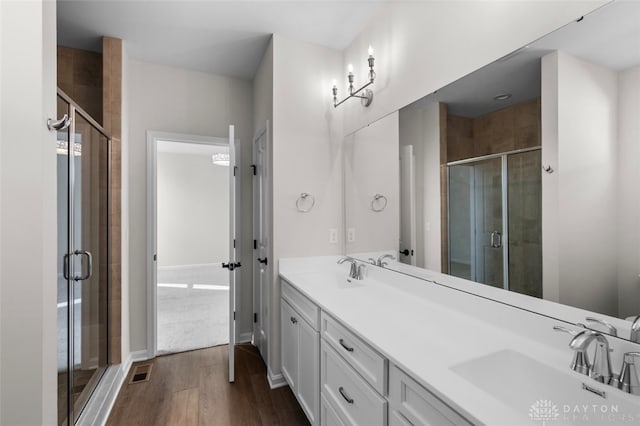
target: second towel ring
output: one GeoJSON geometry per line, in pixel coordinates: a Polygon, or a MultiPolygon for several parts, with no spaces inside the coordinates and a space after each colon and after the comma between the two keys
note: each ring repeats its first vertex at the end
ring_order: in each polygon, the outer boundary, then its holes
{"type": "Polygon", "coordinates": [[[315,199],[311,194],[305,193],[301,193],[299,197],[296,202],[296,207],[299,212],[306,213],[310,211],[314,207],[315,203],[315,199]],[[308,207],[304,208],[305,200],[306,202],[307,198],[310,198],[311,202],[311,203],[308,207]]]}
{"type": "Polygon", "coordinates": [[[381,194],[375,194],[371,202],[371,209],[375,212],[381,212],[386,208],[388,200],[387,200],[386,196],[385,196],[381,194]]]}

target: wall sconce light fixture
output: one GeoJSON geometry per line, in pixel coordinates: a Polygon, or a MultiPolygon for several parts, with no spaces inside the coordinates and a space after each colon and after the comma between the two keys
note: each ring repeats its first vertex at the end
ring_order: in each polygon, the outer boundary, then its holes
{"type": "Polygon", "coordinates": [[[368,78],[368,82],[357,90],[354,90],[354,84],[353,65],[349,64],[348,69],[348,74],[347,76],[349,84],[349,96],[338,102],[337,99],[337,88],[336,81],[334,80],[332,89],[334,104],[334,108],[351,98],[357,98],[361,99],[361,104],[367,107],[372,103],[373,97],[373,91],[367,87],[374,83],[377,74],[374,71],[374,64],[375,60],[373,56],[373,48],[369,45],[368,54],[368,63],[369,69],[368,78]]]}

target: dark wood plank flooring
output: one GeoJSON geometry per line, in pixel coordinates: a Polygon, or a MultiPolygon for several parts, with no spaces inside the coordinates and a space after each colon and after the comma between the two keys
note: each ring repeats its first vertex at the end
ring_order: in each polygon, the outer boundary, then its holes
{"type": "Polygon", "coordinates": [[[304,426],[310,424],[288,386],[271,390],[266,379],[266,368],[256,348],[250,344],[237,345],[235,350],[236,368],[235,383],[228,383],[228,364],[227,345],[159,357],[139,364],[154,363],[149,381],[130,384],[128,377],[117,398],[107,423],[108,426],[132,425],[191,425],[304,426]]]}

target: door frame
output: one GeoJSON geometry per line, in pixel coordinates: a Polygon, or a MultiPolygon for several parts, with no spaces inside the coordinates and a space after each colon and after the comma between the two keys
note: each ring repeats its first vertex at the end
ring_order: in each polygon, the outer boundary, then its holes
{"type": "MultiPolygon", "coordinates": [[[[157,142],[162,141],[181,143],[229,146],[229,138],[176,133],[146,130],[147,151],[146,202],[147,236],[146,240],[147,304],[147,355],[148,359],[154,358],[157,354],[157,263],[154,257],[157,253],[157,142]]],[[[241,287],[236,285],[235,294],[235,310],[238,311],[238,300],[241,300],[241,287]]],[[[241,228],[237,227],[236,239],[240,242],[242,234],[241,228]]],[[[239,198],[236,193],[236,212],[239,212],[239,198]]],[[[239,187],[239,182],[236,182],[236,191],[239,187]]],[[[240,142],[235,139],[237,148],[240,142]]]]}

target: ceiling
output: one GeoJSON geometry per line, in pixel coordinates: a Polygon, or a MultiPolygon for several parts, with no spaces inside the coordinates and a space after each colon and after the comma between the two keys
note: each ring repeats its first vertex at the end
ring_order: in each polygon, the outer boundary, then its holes
{"type": "Polygon", "coordinates": [[[541,78],[541,58],[553,50],[561,50],[583,59],[617,71],[640,65],[640,1],[622,1],[609,4],[587,15],[580,22],[573,22],[486,66],[415,102],[409,107],[418,107],[434,102],[446,102],[450,114],[473,118],[485,114],[540,96],[541,78]],[[497,101],[493,99],[497,94],[509,93],[513,96],[507,101],[497,101]]]}
{"type": "Polygon", "coordinates": [[[132,0],[57,0],[57,21],[58,45],[100,52],[102,35],[125,39],[127,55],[138,60],[245,79],[252,79],[269,42],[270,35],[274,33],[330,48],[341,49],[347,47],[373,16],[384,7],[385,0],[330,0],[246,1],[242,0],[156,1],[132,0]]]}

